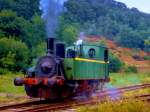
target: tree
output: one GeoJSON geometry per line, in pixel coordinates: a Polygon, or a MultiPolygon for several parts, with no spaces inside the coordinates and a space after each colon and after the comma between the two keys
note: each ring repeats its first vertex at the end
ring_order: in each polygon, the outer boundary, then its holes
{"type": "Polygon", "coordinates": [[[59,39],[64,41],[69,45],[73,43],[73,41],[74,43],[78,35],[78,30],[72,25],[64,25],[66,26],[61,26],[64,28],[60,28],[59,32],[58,33],[59,39]]]}
{"type": "Polygon", "coordinates": [[[2,38],[1,40],[0,38],[0,68],[7,69],[11,71],[19,71],[25,68],[28,63],[29,51],[25,43],[21,42],[22,41],[17,41],[13,39],[2,38]]]}
{"type": "Polygon", "coordinates": [[[39,15],[35,14],[32,18],[31,21],[25,23],[27,24],[24,24],[23,33],[24,35],[22,36],[22,40],[27,44],[29,48],[35,47],[39,44],[45,40],[46,36],[45,33],[46,35],[45,30],[44,23],[39,15]]]}
{"type": "Polygon", "coordinates": [[[44,42],[41,43],[37,45],[37,46],[32,48],[32,57],[36,58],[42,56],[46,54],[46,49],[47,51],[46,47],[46,43],[44,42]]]}
{"type": "Polygon", "coordinates": [[[11,37],[15,36],[13,37],[18,37],[18,38],[22,36],[23,34],[22,29],[23,31],[23,25],[27,23],[28,21],[21,17],[18,17],[15,12],[14,12],[10,10],[2,10],[0,13],[0,29],[2,33],[3,31],[3,34],[7,37],[11,37]]]}
{"type": "Polygon", "coordinates": [[[145,48],[145,52],[146,50],[149,54],[150,50],[150,37],[148,37],[144,42],[145,48]]]}
{"type": "Polygon", "coordinates": [[[5,36],[4,32],[0,29],[0,38],[5,37],[5,36]]]}
{"type": "Polygon", "coordinates": [[[14,6],[14,0],[0,0],[0,10],[8,9],[12,9],[12,6],[14,6]]]}
{"type": "Polygon", "coordinates": [[[118,35],[117,36],[117,40],[116,40],[118,44],[125,47],[134,48],[139,48],[143,49],[144,47],[144,41],[142,37],[135,31],[131,31],[133,30],[129,27],[127,26],[122,26],[118,35]]]}
{"type": "Polygon", "coordinates": [[[26,19],[30,20],[35,13],[39,13],[38,14],[40,13],[39,8],[39,1],[37,0],[0,0],[0,10],[11,10],[17,14],[17,16],[21,16],[26,19]]]}
{"type": "Polygon", "coordinates": [[[34,15],[30,21],[25,19],[22,17],[18,17],[15,12],[14,12],[10,10],[4,10],[0,12],[0,36],[2,37],[6,36],[5,37],[11,38],[9,37],[14,37],[18,39],[19,40],[21,40],[27,44],[29,48],[32,48],[32,46],[38,46],[36,45],[43,41],[45,36],[44,23],[42,21],[40,16],[36,14],[37,15],[34,15]]]}

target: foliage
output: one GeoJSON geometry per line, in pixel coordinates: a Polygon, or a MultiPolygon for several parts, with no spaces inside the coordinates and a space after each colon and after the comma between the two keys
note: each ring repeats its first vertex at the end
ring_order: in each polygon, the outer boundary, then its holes
{"type": "Polygon", "coordinates": [[[39,1],[37,0],[19,0],[21,1],[17,0],[0,0],[0,10],[4,10],[4,9],[8,10],[12,10],[12,11],[17,13],[18,16],[21,16],[27,19],[33,18],[32,17],[35,13],[39,13],[39,9],[38,4],[39,6],[39,1]]]}
{"type": "Polygon", "coordinates": [[[32,49],[32,51],[33,57],[37,57],[38,56],[39,57],[45,55],[46,51],[46,44],[47,43],[43,42],[37,45],[37,46],[32,49]]]}
{"type": "Polygon", "coordinates": [[[134,66],[128,66],[128,67],[125,71],[125,72],[130,73],[130,72],[133,73],[137,73],[138,72],[136,67],[134,66]]]}
{"type": "Polygon", "coordinates": [[[145,39],[144,43],[145,47],[145,51],[150,52],[150,36],[146,39],[145,39]]]}
{"type": "Polygon", "coordinates": [[[17,41],[13,39],[2,38],[1,40],[0,38],[0,68],[8,69],[9,70],[14,71],[18,71],[22,69],[27,65],[28,61],[28,55],[29,51],[27,47],[23,42],[19,41],[17,41]]]}
{"type": "Polygon", "coordinates": [[[143,56],[144,60],[149,60],[150,62],[150,56],[144,56],[144,58],[143,56]]]}
{"type": "Polygon", "coordinates": [[[62,25],[58,33],[58,35],[59,39],[65,41],[68,45],[73,43],[73,41],[74,43],[78,35],[78,30],[72,25],[64,25],[63,27],[62,25]]]}
{"type": "Polygon", "coordinates": [[[36,15],[33,16],[30,21],[29,21],[24,24],[23,33],[24,35],[22,36],[22,40],[27,44],[29,48],[35,47],[39,44],[44,41],[44,37],[46,37],[45,34],[44,28],[44,24],[40,16],[36,14],[36,15]]]}
{"type": "Polygon", "coordinates": [[[3,50],[0,51],[2,55],[0,56],[1,60],[0,58],[1,65],[0,63],[1,71],[1,73],[4,73],[8,70],[5,70],[6,68],[9,70],[13,71],[17,71],[23,69],[28,63],[28,61],[29,57],[31,59],[29,64],[32,63],[32,58],[36,57],[38,54],[39,53],[32,52],[40,43],[44,41],[45,33],[44,28],[44,24],[42,21],[40,16],[36,14],[30,19],[32,20],[26,20],[25,18],[17,16],[16,12],[15,12],[11,10],[2,10],[0,13],[0,40],[1,38],[0,46],[1,46],[3,50]],[[28,50],[30,50],[30,55],[27,54],[28,50]],[[22,40],[23,42],[23,43],[21,42],[22,40]],[[14,41],[17,40],[19,41],[14,41]],[[12,49],[14,48],[15,50],[12,49]],[[4,70],[2,70],[3,68],[4,70]],[[40,29],[42,30],[39,30],[40,29]]]}
{"type": "Polygon", "coordinates": [[[144,46],[144,43],[143,45],[144,41],[142,37],[141,39],[141,37],[137,32],[127,31],[122,31],[124,32],[120,32],[120,34],[118,36],[118,41],[120,45],[131,48],[142,48],[143,50],[144,46]]]}
{"type": "Polygon", "coordinates": [[[24,41],[28,46],[29,47],[35,46],[41,42],[43,40],[44,40],[45,35],[44,28],[44,24],[41,19],[40,16],[36,15],[32,17],[30,21],[25,19],[22,17],[18,17],[15,12],[14,12],[10,10],[2,10],[0,13],[0,34],[5,36],[6,37],[14,37],[14,36],[18,39],[24,41]],[[42,30],[39,30],[40,29],[42,30]]]}
{"type": "Polygon", "coordinates": [[[119,58],[114,55],[110,53],[109,60],[110,60],[109,69],[110,72],[119,72],[122,68],[124,64],[123,65],[123,61],[122,63],[120,59],[119,61],[119,58]]]}
{"type": "Polygon", "coordinates": [[[26,20],[21,17],[17,17],[16,13],[11,11],[12,10],[4,10],[0,12],[0,27],[1,31],[0,33],[5,35],[7,37],[11,36],[11,37],[15,36],[16,37],[21,37],[23,34],[22,30],[23,28],[23,24],[27,22],[25,22],[26,20]]]}
{"type": "Polygon", "coordinates": [[[1,74],[5,74],[9,73],[9,70],[5,68],[0,68],[0,76],[1,74]]]}
{"type": "Polygon", "coordinates": [[[78,24],[78,30],[83,31],[88,35],[100,35],[114,40],[119,44],[123,46],[134,48],[138,48],[143,49],[147,46],[145,44],[144,46],[144,41],[149,37],[150,33],[150,21],[149,19],[150,15],[148,14],[142,13],[135,8],[130,9],[126,7],[126,5],[122,3],[112,0],[69,0],[69,1],[65,3],[66,10],[63,15],[64,20],[64,24],[78,24]]]}

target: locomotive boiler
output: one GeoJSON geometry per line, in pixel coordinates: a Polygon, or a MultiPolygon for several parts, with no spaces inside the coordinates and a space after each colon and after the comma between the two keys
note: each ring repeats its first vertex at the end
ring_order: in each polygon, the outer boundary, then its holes
{"type": "Polygon", "coordinates": [[[17,86],[24,86],[26,91],[27,95],[34,98],[55,99],[65,98],[75,96],[84,95],[89,96],[96,90],[101,88],[104,83],[109,81],[109,77],[108,66],[109,62],[108,57],[108,49],[105,47],[100,46],[91,44],[84,43],[84,42],[80,45],[75,45],[69,46],[65,48],[65,44],[61,43],[55,42],[54,38],[48,38],[47,41],[47,53],[46,55],[39,58],[33,70],[28,70],[27,73],[24,78],[15,78],[14,83],[17,86]]]}

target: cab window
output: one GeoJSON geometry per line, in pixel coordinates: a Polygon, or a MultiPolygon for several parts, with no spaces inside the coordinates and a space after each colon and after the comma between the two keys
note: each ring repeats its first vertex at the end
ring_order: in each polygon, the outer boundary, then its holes
{"type": "Polygon", "coordinates": [[[104,61],[107,62],[108,60],[108,52],[107,48],[104,52],[104,61]]]}
{"type": "Polygon", "coordinates": [[[76,52],[74,50],[70,49],[68,49],[67,52],[67,58],[75,58],[76,56],[76,52]]]}
{"type": "Polygon", "coordinates": [[[94,48],[90,48],[92,49],[89,49],[88,53],[89,57],[90,58],[94,58],[96,54],[96,52],[94,48]]]}

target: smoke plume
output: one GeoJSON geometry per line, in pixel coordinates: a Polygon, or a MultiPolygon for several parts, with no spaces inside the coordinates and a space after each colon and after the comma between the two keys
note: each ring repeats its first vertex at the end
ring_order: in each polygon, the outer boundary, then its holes
{"type": "Polygon", "coordinates": [[[64,2],[68,0],[41,0],[40,3],[40,9],[42,12],[42,16],[41,16],[44,21],[46,25],[46,30],[48,38],[49,37],[55,37],[55,31],[57,27],[58,23],[58,18],[60,14],[63,10],[64,2]]]}

